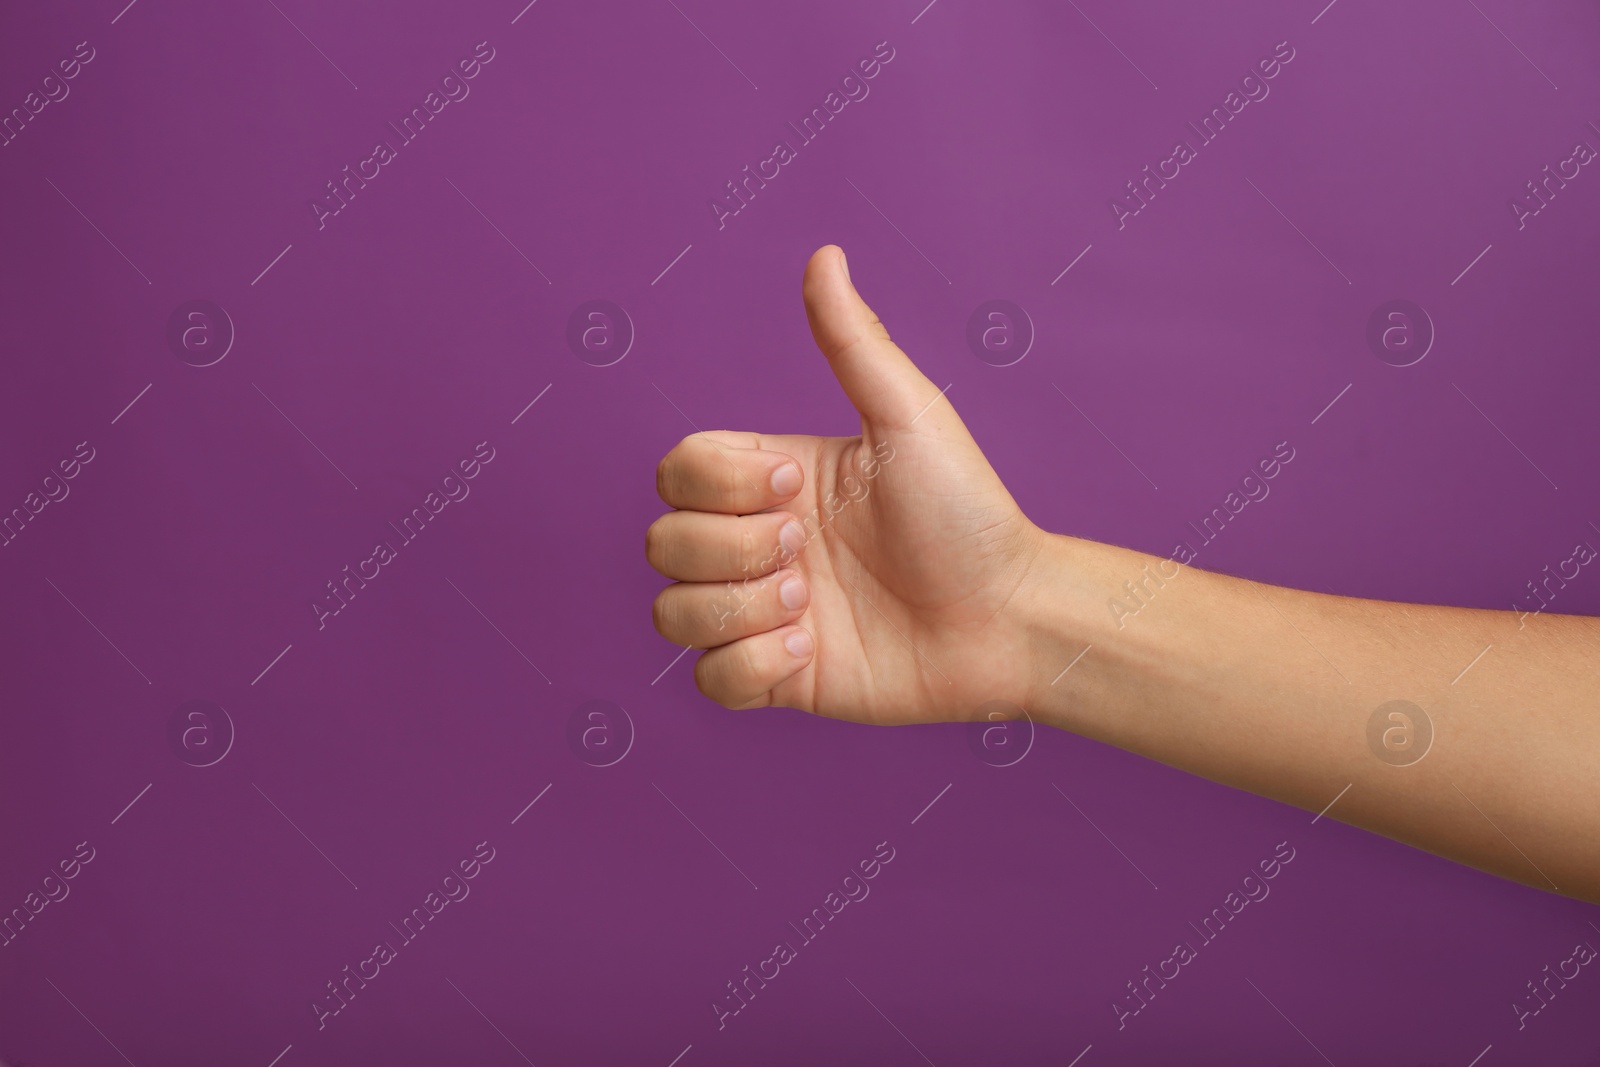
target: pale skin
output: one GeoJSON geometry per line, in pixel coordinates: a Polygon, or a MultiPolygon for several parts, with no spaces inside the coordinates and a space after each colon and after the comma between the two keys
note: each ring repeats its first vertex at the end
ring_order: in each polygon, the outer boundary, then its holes
{"type": "Polygon", "coordinates": [[[674,583],[655,599],[655,626],[670,642],[703,649],[694,677],[703,694],[733,710],[781,706],[872,725],[983,720],[1006,703],[1039,722],[1103,741],[1207,778],[1318,812],[1509,879],[1594,903],[1600,897],[1600,619],[1369,601],[1274,587],[1040,529],[1023,514],[946,398],[897,345],[852,285],[842,250],[828,245],[814,253],[804,272],[803,298],[815,342],[862,420],[859,437],[827,437],[712,431],[685,438],[658,467],[659,494],[672,509],[647,531],[647,559],[674,583]],[[1435,736],[1421,760],[1398,767],[1369,745],[1368,722],[1381,704],[1406,700],[1425,710],[1435,736]]]}

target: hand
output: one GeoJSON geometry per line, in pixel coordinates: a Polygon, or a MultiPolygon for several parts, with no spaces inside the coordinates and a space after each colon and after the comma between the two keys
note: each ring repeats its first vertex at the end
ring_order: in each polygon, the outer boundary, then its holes
{"type": "Polygon", "coordinates": [[[1049,538],[1021,513],[940,389],[919,371],[855,291],[841,249],[829,245],[814,253],[804,273],[803,296],[814,339],[861,419],[861,435],[845,438],[714,431],[689,436],[669,452],[658,468],[658,491],[672,508],[647,530],[646,557],[658,571],[678,581],[657,596],[653,612],[657,631],[676,644],[708,649],[695,666],[696,683],[704,694],[729,708],[788,706],[831,717],[882,724],[986,718],[980,706],[999,699],[1023,706],[1032,680],[1034,642],[1020,607],[1033,585],[1028,577],[1049,538]]]}
{"type": "Polygon", "coordinates": [[[1019,706],[1033,718],[1212,779],[1353,823],[1529,884],[1600,903],[1600,861],[1586,843],[1600,835],[1600,719],[1593,696],[1600,674],[1600,620],[1543,613],[1529,621],[1501,612],[1384,603],[1263,586],[1108,545],[1043,532],[1023,516],[947,401],[896,345],[850,283],[842,252],[830,245],[814,254],[805,271],[804,296],[813,336],[863,423],[860,437],[832,438],[717,432],[688,437],[668,454],[657,473],[661,495],[675,509],[650,526],[646,556],[659,571],[677,580],[654,603],[657,629],[675,643],[708,649],[695,666],[700,690],[731,709],[781,705],[872,724],[996,718],[995,700],[1019,706]],[[1407,700],[1414,716],[1447,727],[1410,763],[1373,740],[1372,724],[1395,699],[1407,700]],[[1134,619],[1123,597],[1141,604],[1134,619]]]}

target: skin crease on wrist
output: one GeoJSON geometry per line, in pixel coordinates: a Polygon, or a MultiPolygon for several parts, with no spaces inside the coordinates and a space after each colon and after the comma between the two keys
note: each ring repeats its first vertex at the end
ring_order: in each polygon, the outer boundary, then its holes
{"type": "Polygon", "coordinates": [[[646,557],[672,584],[653,604],[657,631],[680,646],[702,648],[694,676],[702,693],[732,710],[784,706],[836,718],[880,725],[981,720],[1001,700],[1043,723],[1082,734],[1207,778],[1327,815],[1528,885],[1600,903],[1600,819],[1600,620],[1370,601],[1279,588],[1184,566],[1130,550],[1047,532],[1028,521],[943,393],[916,368],[854,288],[841,249],[819,248],[804,269],[802,296],[815,343],[861,419],[861,434],[845,438],[711,430],[683,439],[657,468],[658,492],[671,508],[646,531],[646,557]],[[1368,747],[1368,719],[1392,699],[1423,707],[1435,732],[1425,758],[1399,767],[1368,747]],[[1162,582],[1136,615],[1112,616],[1107,602],[1154,571],[1162,582]]]}

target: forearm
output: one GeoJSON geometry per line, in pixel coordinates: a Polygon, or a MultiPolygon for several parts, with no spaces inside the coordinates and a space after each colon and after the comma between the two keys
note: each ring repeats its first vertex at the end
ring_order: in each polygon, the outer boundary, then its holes
{"type": "MultiPolygon", "coordinates": [[[[1123,549],[1054,536],[1048,543],[1028,611],[1035,620],[1036,677],[1029,708],[1036,718],[1209,778],[1319,812],[1339,795],[1331,816],[1525,883],[1600,901],[1600,663],[1590,653],[1600,636],[1597,620],[1362,601],[1278,588],[1198,570],[1123,549]],[[1383,704],[1405,700],[1421,708],[1435,735],[1423,758],[1380,740],[1404,741],[1404,722],[1381,715],[1369,741],[1369,722],[1383,704]],[[1089,646],[1065,676],[1056,674],[1089,646]]],[[[1421,739],[1426,723],[1414,713],[1413,738],[1421,739]]]]}

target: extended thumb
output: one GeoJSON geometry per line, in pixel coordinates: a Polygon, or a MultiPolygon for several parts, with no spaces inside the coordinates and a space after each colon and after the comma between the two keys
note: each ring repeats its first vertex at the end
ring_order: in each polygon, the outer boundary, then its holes
{"type": "Polygon", "coordinates": [[[848,398],[864,420],[885,429],[901,429],[922,415],[940,392],[890,338],[888,331],[852,285],[843,250],[830,244],[815,252],[806,266],[803,283],[803,295],[811,331],[818,347],[825,356],[848,398]]]}

